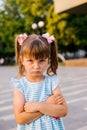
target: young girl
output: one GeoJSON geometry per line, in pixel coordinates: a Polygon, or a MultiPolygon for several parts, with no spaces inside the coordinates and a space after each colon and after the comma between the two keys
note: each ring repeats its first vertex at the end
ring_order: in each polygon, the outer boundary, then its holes
{"type": "Polygon", "coordinates": [[[68,110],[66,102],[61,93],[59,85],[59,79],[56,73],[58,65],[57,56],[57,50],[55,42],[55,38],[47,33],[46,34],[40,35],[35,35],[35,34],[27,36],[26,34],[22,34],[17,37],[16,40],[15,45],[16,57],[19,68],[19,70],[18,74],[16,78],[12,78],[12,82],[14,86],[14,112],[16,121],[18,125],[17,126],[17,130],[64,130],[63,122],[62,121],[61,117],[64,117],[67,113],[68,110]],[[47,75],[43,74],[45,73],[47,72],[47,75]]]}

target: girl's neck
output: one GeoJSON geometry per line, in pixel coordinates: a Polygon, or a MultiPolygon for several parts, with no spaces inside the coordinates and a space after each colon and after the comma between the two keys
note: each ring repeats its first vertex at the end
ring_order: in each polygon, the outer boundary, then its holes
{"type": "Polygon", "coordinates": [[[30,76],[26,75],[26,79],[30,81],[31,82],[39,82],[44,80],[45,76],[44,75],[40,76],[30,76]]]}

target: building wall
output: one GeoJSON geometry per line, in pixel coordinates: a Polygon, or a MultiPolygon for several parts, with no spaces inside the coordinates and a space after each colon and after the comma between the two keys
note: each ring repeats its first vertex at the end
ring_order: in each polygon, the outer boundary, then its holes
{"type": "Polygon", "coordinates": [[[67,11],[72,12],[77,12],[80,13],[78,12],[82,13],[80,12],[87,13],[87,0],[54,0],[54,4],[55,12],[58,13],[67,12],[67,11]],[[75,10],[76,10],[77,11],[75,11],[75,10]]]}

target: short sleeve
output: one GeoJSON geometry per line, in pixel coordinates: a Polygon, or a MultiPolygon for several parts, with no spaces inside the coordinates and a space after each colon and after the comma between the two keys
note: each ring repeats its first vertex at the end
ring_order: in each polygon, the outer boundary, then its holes
{"type": "Polygon", "coordinates": [[[11,86],[13,87],[17,87],[18,88],[20,92],[24,94],[24,91],[23,86],[20,79],[15,78],[11,78],[11,86]]]}
{"type": "Polygon", "coordinates": [[[53,91],[59,84],[59,77],[56,75],[51,77],[52,89],[53,91]]]}

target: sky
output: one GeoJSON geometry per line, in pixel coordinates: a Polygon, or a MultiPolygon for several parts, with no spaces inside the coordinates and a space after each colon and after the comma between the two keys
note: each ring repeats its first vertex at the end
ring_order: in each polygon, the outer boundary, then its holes
{"type": "Polygon", "coordinates": [[[3,1],[4,0],[0,0],[0,9],[2,9],[1,4],[2,6],[3,1]]]}
{"type": "Polygon", "coordinates": [[[3,3],[3,2],[4,1],[0,0],[0,5],[3,3]]]}

